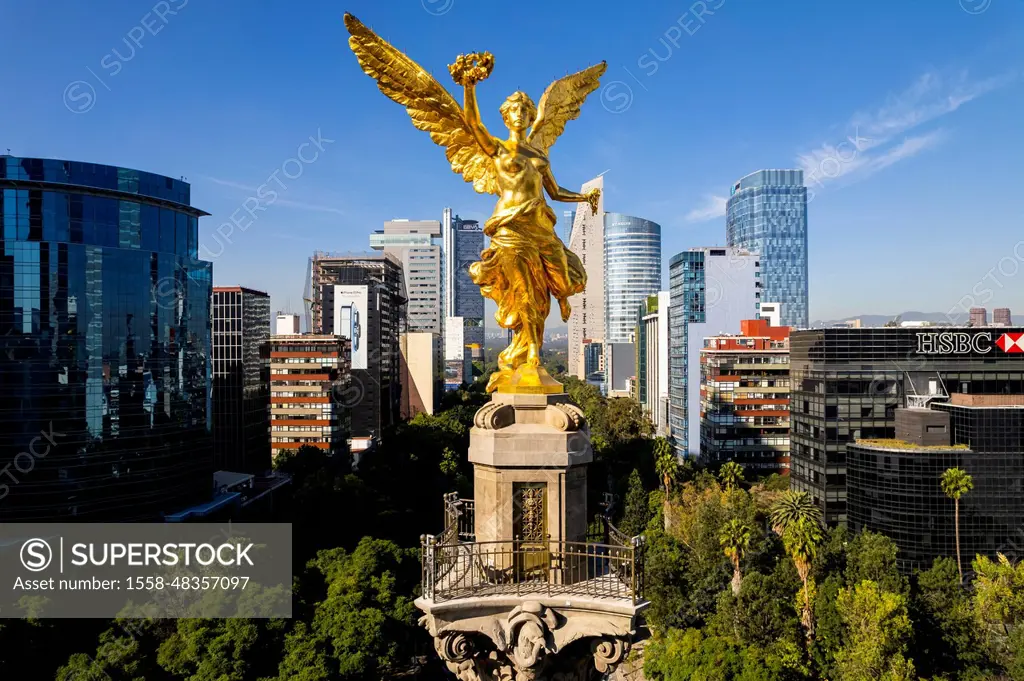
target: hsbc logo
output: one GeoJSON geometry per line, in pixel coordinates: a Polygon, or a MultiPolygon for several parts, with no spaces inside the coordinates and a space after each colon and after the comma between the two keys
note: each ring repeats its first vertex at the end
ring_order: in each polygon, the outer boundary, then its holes
{"type": "Polygon", "coordinates": [[[992,351],[993,346],[1006,353],[1024,353],[1024,333],[1003,333],[993,342],[991,332],[968,333],[964,332],[926,332],[917,334],[917,352],[921,354],[935,355],[954,354],[986,354],[992,351]]]}

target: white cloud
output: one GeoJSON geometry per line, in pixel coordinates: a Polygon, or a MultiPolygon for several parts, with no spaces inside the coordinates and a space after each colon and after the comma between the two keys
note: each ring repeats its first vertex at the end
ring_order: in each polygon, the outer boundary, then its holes
{"type": "Polygon", "coordinates": [[[939,144],[949,136],[942,129],[912,136],[903,135],[925,124],[956,111],[964,104],[1006,85],[1016,78],[1014,73],[971,82],[965,70],[951,74],[929,71],[921,76],[905,90],[889,97],[883,105],[874,110],[858,112],[851,117],[847,127],[849,134],[846,140],[835,144],[826,142],[818,148],[797,155],[797,164],[804,172],[806,186],[818,187],[844,176],[861,179],[939,144]]]}
{"type": "Polygon", "coordinates": [[[712,195],[705,195],[703,205],[690,211],[686,216],[687,222],[701,222],[725,216],[726,210],[727,198],[722,196],[712,195]]]}

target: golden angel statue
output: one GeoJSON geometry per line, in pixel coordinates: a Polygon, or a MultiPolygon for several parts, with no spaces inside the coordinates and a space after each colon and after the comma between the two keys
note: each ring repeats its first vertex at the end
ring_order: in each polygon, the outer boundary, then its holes
{"type": "Polygon", "coordinates": [[[416,128],[428,132],[435,143],[444,147],[454,172],[462,174],[478,193],[490,193],[499,196],[494,213],[483,229],[491,242],[468,272],[483,294],[497,303],[496,321],[501,327],[514,330],[512,343],[498,355],[498,370],[492,374],[486,390],[523,393],[557,393],[563,389],[540,365],[540,352],[552,294],[558,300],[563,321],[568,321],[570,313],[569,297],[583,291],[588,277],[578,256],[567,249],[554,230],[556,215],[545,199],[545,191],[555,201],[589,204],[593,213],[597,210],[599,189],[581,195],[557,185],[548,160],[548,151],[570,120],[577,118],[585,98],[596,89],[607,66],[604,62],[553,82],[544,92],[538,108],[524,92],[514,92],[499,108],[510,135],[506,141],[491,135],[482,123],[476,99],[475,85],[489,77],[495,63],[491,53],[461,54],[449,68],[453,81],[464,88],[464,106],[460,106],[448,91],[416,63],[369,29],[351,14],[345,14],[345,23],[350,35],[349,44],[365,73],[375,79],[381,92],[406,108],[416,128]]]}

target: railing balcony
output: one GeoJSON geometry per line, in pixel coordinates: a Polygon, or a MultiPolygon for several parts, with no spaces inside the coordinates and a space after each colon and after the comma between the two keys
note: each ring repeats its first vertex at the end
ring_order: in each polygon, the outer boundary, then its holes
{"type": "Polygon", "coordinates": [[[439,602],[457,599],[504,595],[569,596],[624,600],[636,605],[643,601],[643,536],[628,537],[604,519],[603,542],[530,541],[513,538],[499,541],[477,542],[473,534],[474,509],[472,501],[458,499],[457,495],[449,494],[444,497],[446,526],[441,535],[426,535],[421,538],[422,594],[424,598],[439,602]]]}

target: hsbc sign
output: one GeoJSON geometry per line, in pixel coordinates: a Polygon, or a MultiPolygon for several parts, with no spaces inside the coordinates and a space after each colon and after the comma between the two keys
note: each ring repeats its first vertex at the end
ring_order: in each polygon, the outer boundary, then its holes
{"type": "Polygon", "coordinates": [[[933,355],[986,354],[990,352],[995,348],[1006,353],[1024,353],[1024,333],[1003,333],[994,340],[992,332],[923,332],[917,334],[917,352],[921,354],[933,355]]]}

